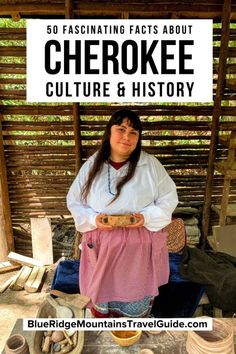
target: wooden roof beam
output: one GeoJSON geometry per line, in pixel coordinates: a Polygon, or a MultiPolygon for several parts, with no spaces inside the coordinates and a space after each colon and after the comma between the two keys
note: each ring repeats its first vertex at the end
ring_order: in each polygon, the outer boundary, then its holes
{"type": "MultiPolygon", "coordinates": [[[[100,2],[78,1],[73,3],[74,7],[73,11],[74,15],[81,16],[101,16],[110,15],[119,18],[121,13],[129,13],[133,16],[151,17],[155,16],[160,17],[164,16],[182,18],[192,17],[197,18],[221,18],[222,13],[221,10],[221,4],[198,4],[192,3],[190,7],[189,4],[180,3],[176,4],[172,3],[168,4],[148,2],[150,3],[122,3],[100,2]]],[[[29,3],[13,4],[1,4],[0,11],[0,16],[11,16],[12,14],[19,13],[22,17],[31,15],[44,16],[65,16],[65,10],[70,11],[65,5],[64,3],[29,3]]],[[[231,19],[236,19],[236,6],[234,5],[231,10],[231,19]]]]}

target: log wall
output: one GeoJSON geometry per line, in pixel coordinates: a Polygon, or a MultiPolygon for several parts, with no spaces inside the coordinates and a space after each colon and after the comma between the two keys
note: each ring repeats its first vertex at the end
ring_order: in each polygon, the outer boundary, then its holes
{"type": "MultiPolygon", "coordinates": [[[[79,160],[85,161],[96,149],[100,143],[101,135],[106,123],[113,111],[121,107],[116,104],[107,105],[95,104],[77,105],[76,110],[78,121],[76,127],[80,130],[76,137],[74,132],[75,122],[73,118],[75,111],[72,104],[27,104],[25,100],[26,94],[26,49],[25,45],[26,33],[25,28],[0,28],[0,116],[2,123],[5,156],[12,220],[14,226],[24,222],[29,222],[30,216],[42,216],[57,217],[61,215],[69,215],[67,210],[65,197],[75,174],[79,160]],[[81,143],[81,156],[76,157],[81,143]],[[11,45],[6,45],[6,41],[10,41],[11,45]]],[[[192,105],[162,105],[158,104],[144,105],[133,104],[126,107],[136,110],[141,117],[144,126],[143,141],[143,146],[146,151],[156,156],[164,165],[177,184],[180,203],[184,205],[203,205],[210,144],[213,105],[192,104],[192,105]]],[[[230,46],[228,55],[227,74],[222,102],[220,125],[221,133],[230,130],[236,123],[236,112],[235,108],[236,92],[235,76],[236,72],[236,27],[231,23],[230,34],[230,46]]],[[[219,44],[221,37],[221,29],[214,26],[213,38],[214,72],[213,88],[214,94],[218,77],[219,44]]],[[[215,175],[212,196],[212,203],[220,203],[223,183],[222,175],[215,175]]],[[[214,0],[208,6],[207,18],[211,18],[211,11],[219,11],[223,2],[214,0]]],[[[90,13],[83,2],[78,2],[74,9],[82,11],[81,19],[90,13]]],[[[218,145],[217,160],[221,160],[225,158],[227,151],[223,146],[218,145]]],[[[236,183],[232,186],[231,200],[236,201],[236,183]]],[[[147,5],[144,1],[140,4],[146,8],[145,16],[150,16],[147,5]]],[[[3,6],[0,10],[0,15],[7,16],[7,12],[3,6]]],[[[43,1],[39,6],[50,5],[50,1],[43,1]]],[[[18,1],[12,1],[12,5],[16,11],[18,1]]],[[[116,11],[126,10],[114,4],[116,11]]],[[[129,17],[142,17],[140,12],[129,17]]],[[[27,13],[27,4],[21,8],[27,13]]],[[[206,2],[197,1],[204,7],[206,2]]],[[[94,10],[98,6],[94,1],[94,10]]],[[[114,11],[113,16],[119,16],[114,11]]],[[[57,5],[61,6],[60,0],[57,5]]]]}

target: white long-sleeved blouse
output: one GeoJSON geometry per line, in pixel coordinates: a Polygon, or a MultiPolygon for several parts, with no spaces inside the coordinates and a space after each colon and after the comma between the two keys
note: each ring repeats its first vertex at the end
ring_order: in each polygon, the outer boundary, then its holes
{"type": "MultiPolygon", "coordinates": [[[[81,199],[81,191],[83,186],[87,180],[89,172],[94,161],[96,153],[89,158],[81,168],[70,188],[67,197],[67,205],[74,219],[76,228],[80,233],[97,229],[95,219],[99,213],[105,213],[109,215],[115,214],[142,213],[145,220],[144,227],[151,231],[159,231],[171,222],[171,215],[178,203],[178,198],[175,184],[159,161],[153,156],[142,151],[138,162],[136,168],[135,174],[131,180],[123,186],[120,196],[113,202],[109,204],[114,197],[109,191],[109,184],[108,163],[104,163],[101,172],[95,177],[88,195],[86,205],[81,199]]],[[[110,189],[114,194],[116,191],[116,187],[118,180],[127,173],[128,163],[117,170],[110,165],[110,189]]]]}

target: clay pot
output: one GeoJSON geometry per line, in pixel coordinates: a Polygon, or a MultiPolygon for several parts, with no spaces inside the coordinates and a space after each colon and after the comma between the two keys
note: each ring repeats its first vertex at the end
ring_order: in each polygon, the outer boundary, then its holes
{"type": "Polygon", "coordinates": [[[28,344],[26,340],[22,335],[18,334],[17,334],[9,337],[5,345],[5,353],[8,354],[30,354],[28,344]]]}
{"type": "Polygon", "coordinates": [[[204,354],[210,354],[210,353],[214,354],[218,353],[223,354],[235,354],[234,349],[233,330],[231,326],[223,320],[217,319],[213,319],[213,331],[189,331],[188,333],[186,345],[187,352],[190,354],[197,354],[195,353],[204,354]]]}
{"type": "Polygon", "coordinates": [[[139,353],[140,354],[154,354],[154,352],[152,350],[148,349],[144,348],[146,349],[142,349],[139,353]]]}

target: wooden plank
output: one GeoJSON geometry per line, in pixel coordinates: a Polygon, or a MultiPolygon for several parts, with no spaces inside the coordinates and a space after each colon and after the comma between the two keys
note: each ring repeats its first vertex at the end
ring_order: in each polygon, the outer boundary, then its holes
{"type": "Polygon", "coordinates": [[[8,261],[4,262],[0,262],[0,274],[1,274],[11,271],[17,270],[22,267],[18,264],[14,264],[8,261]]]}
{"type": "Polygon", "coordinates": [[[34,260],[35,259],[39,261],[44,265],[48,265],[53,264],[53,257],[52,238],[52,234],[51,223],[49,218],[30,218],[31,225],[32,247],[34,260]]]}
{"type": "Polygon", "coordinates": [[[23,266],[21,269],[20,273],[14,282],[10,285],[10,289],[13,290],[22,290],[24,287],[24,285],[28,278],[32,270],[32,268],[27,266],[23,266]]]}
{"type": "Polygon", "coordinates": [[[37,260],[30,257],[27,257],[20,254],[14,252],[10,252],[7,258],[11,261],[24,265],[33,267],[36,266],[40,267],[43,266],[43,263],[37,260]]]}
{"type": "Polygon", "coordinates": [[[220,217],[219,222],[220,226],[221,226],[225,225],[227,213],[227,207],[229,199],[230,187],[231,183],[231,179],[226,177],[224,181],[224,185],[222,195],[221,205],[220,212],[220,217]]]}
{"type": "Polygon", "coordinates": [[[32,293],[37,292],[42,282],[46,269],[45,267],[34,267],[28,279],[24,285],[24,288],[27,292],[32,293]]]}
{"type": "Polygon", "coordinates": [[[14,282],[17,277],[19,273],[17,273],[17,274],[11,277],[4,282],[0,287],[0,293],[2,293],[14,282]]]}
{"type": "Polygon", "coordinates": [[[213,235],[216,241],[216,245],[217,251],[226,253],[232,256],[236,257],[236,225],[229,225],[225,226],[213,226],[213,235]]]}

